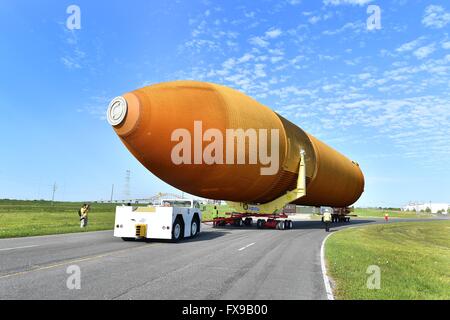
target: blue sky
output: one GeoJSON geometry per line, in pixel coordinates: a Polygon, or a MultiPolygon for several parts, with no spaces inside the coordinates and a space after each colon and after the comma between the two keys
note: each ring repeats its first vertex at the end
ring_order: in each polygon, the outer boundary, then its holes
{"type": "Polygon", "coordinates": [[[277,1],[41,1],[0,1],[0,106],[1,116],[0,198],[51,198],[51,184],[57,182],[56,200],[85,200],[108,199],[113,182],[117,198],[123,196],[126,170],[131,170],[131,194],[136,198],[174,190],[147,171],[126,150],[103,117],[108,104],[113,97],[152,83],[181,79],[190,79],[216,82],[241,90],[273,109],[349,157],[359,162],[366,176],[366,191],[357,204],[361,206],[399,206],[410,201],[429,201],[450,202],[450,3],[446,1],[293,0],[277,1]],[[66,8],[73,3],[81,8],[81,30],[68,30],[66,8]],[[381,8],[381,30],[367,30],[367,7],[372,4],[381,8]]]}

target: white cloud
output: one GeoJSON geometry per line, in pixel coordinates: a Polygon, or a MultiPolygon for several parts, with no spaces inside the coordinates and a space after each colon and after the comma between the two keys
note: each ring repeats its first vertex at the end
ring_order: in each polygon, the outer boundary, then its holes
{"type": "Polygon", "coordinates": [[[442,43],[442,48],[444,49],[448,49],[446,50],[450,49],[450,41],[447,41],[442,43]]]}
{"type": "Polygon", "coordinates": [[[445,27],[449,22],[450,24],[450,13],[446,11],[445,10],[442,6],[434,5],[430,5],[425,9],[425,13],[422,22],[426,27],[437,28],[437,29],[445,27]]]}
{"type": "Polygon", "coordinates": [[[242,56],[242,57],[238,59],[238,63],[244,63],[249,61],[253,59],[255,57],[251,54],[247,53],[242,56]]]}
{"type": "Polygon", "coordinates": [[[366,4],[372,1],[373,0],[324,0],[324,4],[327,5],[335,5],[333,6],[342,5],[359,5],[361,6],[366,4]]]}
{"type": "Polygon", "coordinates": [[[261,47],[267,47],[269,44],[269,42],[260,37],[254,37],[249,40],[250,44],[255,45],[261,47]]]}
{"type": "Polygon", "coordinates": [[[414,55],[419,59],[423,59],[427,57],[431,54],[436,50],[435,45],[433,42],[432,44],[425,46],[421,47],[415,51],[414,50],[414,55]]]}
{"type": "Polygon", "coordinates": [[[80,69],[81,67],[81,65],[73,58],[69,56],[66,56],[61,58],[61,62],[69,69],[80,69]]]}
{"type": "Polygon", "coordinates": [[[321,20],[320,16],[312,16],[312,17],[308,19],[308,22],[312,24],[315,24],[321,20]]]}
{"type": "Polygon", "coordinates": [[[355,30],[357,31],[358,29],[363,30],[367,26],[363,23],[357,22],[349,22],[340,28],[335,30],[327,30],[323,31],[323,34],[326,35],[335,35],[343,32],[347,30],[355,30]]]}
{"type": "Polygon", "coordinates": [[[283,32],[279,29],[272,29],[268,31],[265,34],[267,38],[275,38],[279,37],[282,33],[283,32]]]}
{"type": "Polygon", "coordinates": [[[60,60],[66,68],[71,69],[81,69],[86,63],[86,53],[80,49],[77,36],[73,31],[63,30],[67,35],[66,41],[68,45],[68,47],[64,52],[60,60]]]}
{"type": "Polygon", "coordinates": [[[358,77],[360,80],[366,80],[370,78],[371,78],[371,74],[369,73],[361,73],[363,74],[359,74],[358,77]]]}
{"type": "Polygon", "coordinates": [[[414,40],[403,44],[398,48],[395,50],[398,52],[412,51],[420,45],[424,39],[424,37],[420,37],[414,40]]]}

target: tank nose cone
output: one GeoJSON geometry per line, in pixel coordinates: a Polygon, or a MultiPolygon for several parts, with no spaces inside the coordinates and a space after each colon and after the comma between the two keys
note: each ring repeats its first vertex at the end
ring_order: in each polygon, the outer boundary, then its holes
{"type": "Polygon", "coordinates": [[[115,126],[117,126],[121,124],[125,118],[127,114],[128,108],[128,104],[124,97],[120,96],[115,98],[114,98],[109,105],[107,112],[107,119],[110,125],[115,126]]]}
{"type": "Polygon", "coordinates": [[[136,94],[131,92],[115,98],[110,102],[107,112],[107,119],[109,123],[120,137],[125,137],[132,134],[138,127],[141,117],[141,104],[139,98],[136,94]]]}

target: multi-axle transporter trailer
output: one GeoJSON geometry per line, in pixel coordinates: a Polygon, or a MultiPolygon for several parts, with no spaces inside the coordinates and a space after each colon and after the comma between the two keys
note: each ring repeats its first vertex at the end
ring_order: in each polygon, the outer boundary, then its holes
{"type": "Polygon", "coordinates": [[[218,217],[206,222],[212,222],[214,227],[220,227],[228,225],[236,226],[240,227],[253,225],[253,218],[257,218],[256,225],[258,229],[276,229],[281,230],[292,229],[293,225],[293,221],[289,220],[287,215],[283,214],[261,214],[239,213],[228,213],[226,217],[218,217]]]}
{"type": "Polygon", "coordinates": [[[357,215],[351,214],[353,212],[353,208],[349,208],[347,207],[345,208],[332,208],[332,222],[349,222],[351,217],[353,217],[357,215]]]}

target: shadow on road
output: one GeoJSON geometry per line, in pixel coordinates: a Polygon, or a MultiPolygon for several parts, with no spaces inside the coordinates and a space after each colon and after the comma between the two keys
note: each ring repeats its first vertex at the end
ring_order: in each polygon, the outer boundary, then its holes
{"type": "MultiPolygon", "coordinates": [[[[325,229],[325,226],[323,222],[319,220],[304,220],[300,221],[293,221],[293,230],[306,230],[325,229]]],[[[337,228],[349,226],[353,226],[363,224],[374,223],[378,221],[375,219],[360,219],[356,220],[350,220],[350,222],[342,222],[332,223],[329,228],[337,228]]],[[[254,222],[252,226],[248,226],[238,227],[230,225],[212,228],[208,230],[242,230],[255,231],[259,231],[256,226],[254,222]]],[[[215,231],[211,231],[207,233],[214,232],[215,231]]],[[[207,225],[211,226],[210,224],[207,225]]]]}
{"type": "MultiPolygon", "coordinates": [[[[325,229],[325,224],[321,221],[293,221],[293,229],[325,229]]],[[[377,222],[377,220],[365,219],[359,219],[357,220],[350,220],[350,222],[338,222],[332,223],[330,224],[330,228],[337,228],[349,226],[353,226],[363,224],[373,223],[377,222]]]]}
{"type": "Polygon", "coordinates": [[[215,239],[226,235],[230,233],[230,232],[223,231],[221,230],[212,229],[207,232],[202,232],[198,234],[199,235],[194,238],[187,238],[179,242],[172,242],[172,240],[158,239],[148,239],[136,240],[132,240],[130,241],[137,242],[158,243],[172,243],[170,244],[185,243],[194,242],[205,241],[215,239]]]}

